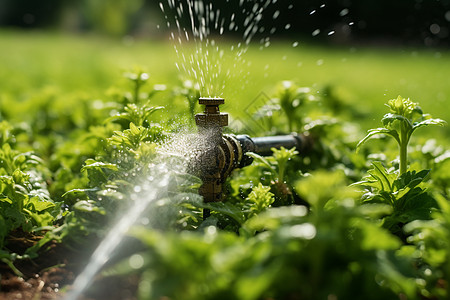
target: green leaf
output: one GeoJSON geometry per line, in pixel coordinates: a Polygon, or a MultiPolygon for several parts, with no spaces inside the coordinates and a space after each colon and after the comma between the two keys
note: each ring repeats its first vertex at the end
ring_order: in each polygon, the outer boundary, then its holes
{"type": "Polygon", "coordinates": [[[94,201],[88,200],[84,200],[77,202],[73,207],[74,210],[82,212],[95,212],[101,215],[105,215],[106,213],[105,209],[101,207],[98,206],[94,201]]]}
{"type": "Polygon", "coordinates": [[[406,223],[416,220],[427,220],[431,218],[432,209],[437,207],[437,204],[434,198],[420,188],[416,187],[404,196],[398,200],[397,209],[396,209],[398,213],[401,217],[403,222],[406,223]]]}
{"type": "Polygon", "coordinates": [[[315,172],[310,176],[302,178],[295,186],[297,193],[311,205],[311,209],[317,213],[325,209],[328,203],[345,199],[353,199],[356,192],[346,184],[347,179],[345,175],[342,171],[338,170],[330,172],[328,171],[321,170],[315,172]]]}
{"type": "Polygon", "coordinates": [[[270,170],[273,172],[274,172],[274,168],[273,167],[266,158],[265,158],[258,154],[251,152],[247,152],[246,155],[251,157],[255,159],[256,161],[261,163],[265,166],[270,170]]]}
{"type": "Polygon", "coordinates": [[[362,231],[362,235],[361,248],[365,250],[395,250],[399,248],[402,244],[400,240],[391,234],[385,229],[382,228],[375,224],[363,219],[359,218],[355,218],[352,223],[352,226],[354,226],[362,231]]]}
{"type": "Polygon", "coordinates": [[[409,171],[403,174],[397,179],[394,181],[394,185],[396,189],[400,191],[400,190],[406,188],[404,187],[408,187],[410,190],[427,179],[429,175],[431,170],[423,170],[418,172],[414,171],[409,171]]]}
{"type": "Polygon", "coordinates": [[[38,213],[53,207],[55,207],[55,205],[52,201],[48,201],[42,200],[38,197],[30,197],[26,202],[25,200],[24,206],[34,212],[36,212],[38,213]]]}
{"type": "Polygon", "coordinates": [[[307,215],[308,209],[304,206],[298,206],[295,205],[291,206],[287,206],[274,208],[270,208],[250,219],[245,223],[244,228],[250,232],[254,231],[273,230],[279,228],[283,224],[288,224],[292,222],[297,224],[301,219],[307,215]]]}
{"type": "Polygon", "coordinates": [[[417,129],[418,128],[430,125],[435,125],[444,126],[447,124],[444,120],[440,119],[436,119],[430,118],[432,119],[428,119],[418,122],[414,123],[413,126],[413,130],[417,129]]]}
{"type": "Polygon", "coordinates": [[[130,128],[131,134],[135,135],[139,135],[140,134],[140,130],[134,123],[130,123],[130,128]]]}
{"type": "Polygon", "coordinates": [[[371,129],[369,130],[367,135],[357,144],[356,150],[359,151],[360,147],[366,142],[374,136],[376,135],[383,134],[389,135],[393,137],[398,141],[399,140],[398,133],[394,130],[389,129],[385,128],[378,128],[374,129],[371,129]]]}
{"type": "Polygon", "coordinates": [[[86,161],[86,165],[82,167],[81,171],[85,171],[86,170],[99,168],[102,169],[108,169],[114,171],[118,171],[118,168],[116,164],[102,162],[93,160],[94,159],[89,159],[87,160],[86,161]]]}
{"type": "Polygon", "coordinates": [[[395,121],[402,121],[409,125],[411,128],[412,126],[411,121],[407,118],[401,115],[390,113],[383,115],[382,121],[383,125],[387,127],[388,126],[395,121]]]}
{"type": "Polygon", "coordinates": [[[61,196],[62,198],[70,196],[73,196],[81,194],[86,195],[86,193],[95,192],[99,191],[100,189],[96,187],[97,188],[83,189],[73,189],[68,191],[61,196]]]}
{"type": "Polygon", "coordinates": [[[381,162],[376,161],[371,164],[373,168],[368,171],[369,175],[363,179],[365,180],[352,184],[355,185],[360,185],[368,187],[373,187],[379,192],[383,191],[388,192],[393,192],[393,185],[396,179],[397,175],[393,173],[388,172],[381,162]]]}
{"type": "Polygon", "coordinates": [[[405,294],[408,299],[415,299],[418,293],[415,279],[411,271],[411,260],[396,256],[394,251],[377,251],[377,266],[380,279],[382,278],[385,280],[379,280],[381,285],[389,288],[397,294],[405,294]]]}
{"type": "Polygon", "coordinates": [[[274,194],[270,192],[271,187],[265,187],[260,182],[257,186],[253,187],[252,191],[246,199],[245,201],[248,208],[251,212],[249,216],[250,217],[261,212],[268,207],[275,201],[274,194]]]}
{"type": "Polygon", "coordinates": [[[369,170],[368,173],[380,183],[380,190],[385,191],[391,191],[393,190],[392,186],[396,175],[392,173],[388,173],[386,169],[382,164],[381,162],[376,162],[376,161],[372,163],[373,167],[373,169],[369,170]]]}
{"type": "Polygon", "coordinates": [[[287,162],[297,155],[299,153],[297,152],[295,147],[291,148],[292,149],[287,149],[283,147],[280,147],[280,149],[272,148],[273,153],[273,157],[275,160],[277,164],[278,168],[278,172],[277,176],[278,178],[278,182],[284,182],[284,176],[287,162]]]}
{"type": "Polygon", "coordinates": [[[243,213],[240,208],[228,202],[212,202],[208,203],[204,203],[200,206],[205,209],[209,209],[213,211],[221,213],[230,217],[235,220],[238,224],[243,224],[245,220],[244,221],[244,217],[243,213]]]}

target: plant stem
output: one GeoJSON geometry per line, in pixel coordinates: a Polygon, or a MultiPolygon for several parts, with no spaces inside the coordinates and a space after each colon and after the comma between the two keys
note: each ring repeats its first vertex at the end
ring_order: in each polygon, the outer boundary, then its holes
{"type": "Polygon", "coordinates": [[[400,173],[399,175],[406,173],[407,169],[407,159],[408,161],[407,152],[407,147],[409,142],[409,138],[406,126],[402,122],[401,127],[401,136],[399,145],[400,147],[400,173]]]}
{"type": "Polygon", "coordinates": [[[139,79],[137,79],[135,83],[134,93],[133,98],[135,99],[133,99],[135,104],[137,104],[139,99],[139,94],[141,85],[139,81],[139,79]]]}
{"type": "Polygon", "coordinates": [[[400,175],[401,175],[407,171],[407,146],[406,144],[402,144],[401,146],[400,144],[400,175]]]}

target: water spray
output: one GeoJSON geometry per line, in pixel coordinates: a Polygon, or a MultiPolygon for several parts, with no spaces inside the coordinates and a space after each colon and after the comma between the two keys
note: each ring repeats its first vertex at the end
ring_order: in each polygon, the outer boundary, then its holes
{"type": "Polygon", "coordinates": [[[295,147],[300,154],[305,153],[312,145],[311,139],[304,135],[296,134],[252,138],[247,135],[239,135],[223,134],[223,127],[228,126],[228,114],[220,112],[219,105],[224,104],[224,99],[220,98],[199,98],[199,104],[205,106],[204,112],[196,115],[195,119],[198,129],[198,133],[200,137],[201,145],[196,151],[199,153],[192,169],[194,174],[200,177],[203,183],[199,190],[199,194],[203,196],[205,202],[217,202],[222,200],[223,185],[228,177],[235,168],[242,168],[251,164],[253,159],[244,153],[253,152],[263,156],[267,156],[272,154],[272,148],[290,148],[295,147]]]}

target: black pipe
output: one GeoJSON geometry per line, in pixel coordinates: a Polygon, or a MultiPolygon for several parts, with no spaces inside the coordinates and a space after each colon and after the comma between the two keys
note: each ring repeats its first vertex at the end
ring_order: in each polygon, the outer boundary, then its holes
{"type": "MultiPolygon", "coordinates": [[[[246,135],[237,135],[236,138],[240,143],[242,148],[243,153],[249,152],[253,152],[258,154],[262,156],[269,156],[273,154],[272,148],[280,149],[282,147],[289,149],[295,147],[301,153],[305,152],[311,145],[310,141],[306,136],[302,135],[294,134],[289,135],[272,136],[264,137],[259,137],[251,138],[246,135]]],[[[241,168],[247,166],[251,164],[253,160],[251,157],[244,155],[239,166],[241,168]]]]}
{"type": "Polygon", "coordinates": [[[284,135],[282,136],[256,137],[252,139],[256,147],[255,152],[263,156],[267,156],[272,155],[273,151],[270,149],[274,148],[279,149],[282,147],[289,149],[296,147],[296,149],[301,150],[303,147],[303,141],[301,137],[297,135],[284,135]]]}

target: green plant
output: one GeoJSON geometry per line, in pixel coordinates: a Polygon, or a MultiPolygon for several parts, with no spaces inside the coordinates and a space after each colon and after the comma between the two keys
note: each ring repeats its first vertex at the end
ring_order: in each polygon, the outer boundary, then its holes
{"type": "Polygon", "coordinates": [[[274,201],[274,195],[270,191],[270,187],[265,187],[260,183],[254,187],[249,195],[245,200],[244,205],[244,209],[248,211],[248,218],[256,215],[262,212],[269,207],[274,201]]]}
{"type": "Polygon", "coordinates": [[[437,194],[435,198],[440,208],[432,213],[433,220],[416,220],[410,223],[405,226],[405,231],[413,235],[407,241],[412,244],[406,250],[410,255],[414,255],[420,257],[421,263],[419,269],[422,279],[421,292],[424,297],[435,297],[438,299],[447,299],[450,294],[450,285],[449,287],[450,278],[450,205],[448,200],[441,195],[437,194]]]}
{"type": "Polygon", "coordinates": [[[294,148],[290,149],[286,149],[282,146],[280,149],[272,148],[273,155],[268,157],[263,157],[255,153],[247,153],[247,155],[255,159],[255,162],[260,164],[263,168],[263,169],[268,171],[265,181],[269,183],[275,196],[278,200],[277,205],[281,205],[290,204],[294,202],[292,195],[292,190],[287,182],[285,177],[287,172],[287,165],[288,161],[292,160],[299,152],[294,148]]]}
{"type": "Polygon", "coordinates": [[[363,204],[374,204],[376,203],[388,205],[392,209],[392,213],[387,213],[383,218],[383,226],[399,236],[403,236],[403,225],[416,220],[426,220],[431,218],[431,210],[436,207],[435,199],[423,188],[420,185],[427,180],[430,172],[429,170],[423,170],[419,172],[413,171],[409,171],[399,176],[394,172],[386,170],[384,166],[379,162],[373,162],[373,168],[368,171],[369,175],[363,178],[363,180],[354,184],[365,187],[365,190],[361,200],[363,204]]]}
{"type": "MultiPolygon", "coordinates": [[[[119,55],[119,48],[96,55],[90,43],[67,43],[90,51],[72,57],[63,44],[46,37],[62,60],[46,59],[49,47],[39,42],[39,33],[31,37],[34,47],[21,47],[20,55],[10,50],[13,44],[21,44],[21,33],[2,35],[2,50],[9,54],[0,57],[7,76],[2,76],[0,146],[0,230],[2,271],[8,269],[27,277],[30,270],[25,268],[32,258],[33,271],[42,259],[56,260],[59,249],[89,252],[129,206],[141,202],[161,178],[158,169],[172,165],[169,183],[138,221],[147,227],[134,228],[126,240],[127,251],[118,265],[113,260],[100,276],[121,276],[118,281],[135,283],[139,298],[214,299],[359,299],[363,294],[366,299],[425,299],[448,298],[448,212],[449,176],[448,141],[411,143],[412,132],[420,126],[435,124],[415,108],[409,119],[407,101],[405,111],[390,111],[384,126],[408,151],[402,161],[411,161],[405,172],[398,171],[388,163],[396,149],[382,143],[366,144],[364,154],[354,152],[355,139],[361,135],[359,128],[371,124],[372,118],[359,119],[360,106],[356,100],[362,94],[371,100],[395,78],[412,72],[429,82],[413,93],[419,97],[439,91],[445,95],[448,88],[444,80],[435,80],[428,72],[446,60],[445,52],[439,60],[424,51],[415,61],[427,66],[409,73],[411,56],[392,55],[401,66],[402,74],[385,64],[381,80],[362,81],[348,59],[349,72],[340,74],[339,86],[335,84],[335,74],[324,69],[333,64],[334,54],[319,52],[327,62],[318,71],[304,63],[301,72],[283,62],[271,72],[270,82],[256,76],[251,89],[231,77],[224,92],[228,104],[226,110],[232,118],[239,109],[248,107],[256,91],[264,90],[272,81],[295,72],[298,82],[310,83],[312,88],[299,88],[294,82],[282,82],[269,102],[256,112],[257,123],[242,115],[242,122],[254,123],[253,134],[264,136],[297,130],[307,135],[312,143],[311,153],[296,154],[294,149],[277,149],[270,158],[254,155],[255,163],[241,170],[236,170],[225,184],[224,202],[204,204],[197,192],[201,180],[185,173],[183,157],[163,157],[159,155],[158,143],[164,143],[167,133],[176,134],[192,124],[200,89],[185,82],[176,87],[177,81],[164,61],[166,45],[152,44],[159,50],[154,52],[138,40],[119,55]],[[148,60],[156,74],[167,81],[169,93],[160,93],[167,88],[162,85],[151,86],[148,73],[138,68],[126,74],[125,89],[119,81],[107,94],[103,93],[115,78],[110,66],[126,63],[133,59],[148,60]],[[40,240],[27,250],[13,247],[19,233],[40,240]],[[347,184],[362,179],[370,164],[368,174],[357,184],[364,187],[363,197],[347,184]],[[201,209],[211,209],[211,216],[204,221],[201,209]],[[315,83],[323,80],[332,82],[322,88],[315,83]],[[129,238],[140,245],[136,248],[128,244],[129,238]],[[65,66],[64,57],[72,58],[65,66]],[[26,66],[18,68],[14,61],[26,66]],[[186,99],[189,105],[179,105],[186,99]]],[[[314,59],[320,49],[309,52],[306,44],[301,54],[288,54],[302,60],[314,59]]],[[[364,55],[366,64],[377,67],[385,57],[372,59],[364,55]]],[[[267,53],[280,54],[279,50],[266,49],[267,53]]]]}
{"type": "Polygon", "coordinates": [[[387,114],[386,113],[382,119],[383,127],[369,130],[369,132],[365,138],[361,140],[357,146],[358,148],[372,137],[379,134],[383,134],[391,136],[397,141],[399,148],[399,156],[400,164],[399,171],[400,175],[407,171],[408,157],[408,145],[413,132],[417,129],[429,125],[439,125],[443,126],[446,122],[440,119],[433,119],[428,115],[423,113],[418,104],[411,101],[400,96],[389,101],[387,105],[391,112],[387,114]]]}

